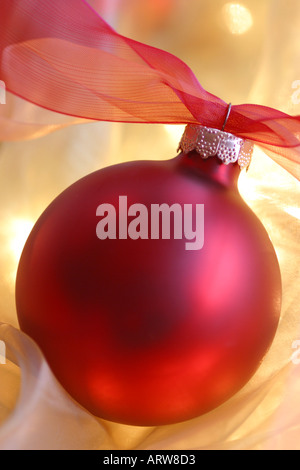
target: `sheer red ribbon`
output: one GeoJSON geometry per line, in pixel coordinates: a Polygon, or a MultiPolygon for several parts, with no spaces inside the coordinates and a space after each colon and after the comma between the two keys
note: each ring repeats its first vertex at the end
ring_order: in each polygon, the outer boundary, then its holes
{"type": "MultiPolygon", "coordinates": [[[[92,120],[144,123],[171,123],[176,124],[195,123],[221,129],[227,112],[227,103],[203,89],[190,68],[178,58],[167,52],[138,42],[118,34],[83,0],[1,0],[0,23],[0,79],[4,81],[8,91],[36,105],[61,114],[92,120]]],[[[300,148],[300,116],[292,116],[268,107],[250,104],[233,105],[225,130],[259,145],[279,164],[299,178],[300,148]]]]}

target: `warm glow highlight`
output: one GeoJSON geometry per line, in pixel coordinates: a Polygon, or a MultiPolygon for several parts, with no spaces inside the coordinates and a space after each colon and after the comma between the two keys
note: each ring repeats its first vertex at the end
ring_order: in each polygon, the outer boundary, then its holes
{"type": "Polygon", "coordinates": [[[8,217],[3,223],[2,230],[0,234],[2,241],[2,255],[5,260],[6,266],[6,270],[4,278],[6,283],[11,287],[14,286],[19,260],[26,241],[33,227],[34,223],[32,220],[21,217],[8,217]]]}
{"type": "Polygon", "coordinates": [[[249,9],[244,6],[240,4],[234,3],[226,3],[223,8],[223,14],[226,26],[232,34],[237,35],[241,35],[245,33],[252,27],[253,23],[253,18],[251,13],[249,9]]]}
{"type": "Polygon", "coordinates": [[[164,127],[168,135],[171,140],[173,145],[178,146],[180,142],[182,136],[184,132],[185,126],[186,125],[171,125],[165,124],[164,127]]]}
{"type": "Polygon", "coordinates": [[[300,209],[299,207],[287,206],[283,206],[283,210],[290,215],[295,218],[299,220],[300,220],[300,209]]]}
{"type": "Polygon", "coordinates": [[[11,235],[9,243],[9,248],[16,262],[18,262],[22,252],[23,248],[28,237],[32,229],[34,224],[31,220],[25,219],[16,219],[11,220],[11,224],[10,231],[11,235]]]}

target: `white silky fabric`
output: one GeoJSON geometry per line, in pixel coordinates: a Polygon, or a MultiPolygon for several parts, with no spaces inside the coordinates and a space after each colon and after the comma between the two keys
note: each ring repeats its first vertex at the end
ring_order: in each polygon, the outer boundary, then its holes
{"type": "MultiPolygon", "coordinates": [[[[13,411],[0,429],[0,450],[40,449],[59,450],[122,449],[199,449],[227,450],[299,449],[300,417],[299,403],[300,383],[300,366],[286,366],[260,384],[252,387],[248,392],[239,394],[220,408],[202,417],[177,425],[148,428],[126,426],[102,421],[92,416],[73,401],[56,381],[36,344],[24,334],[9,325],[0,324],[0,338],[7,343],[7,364],[0,369],[0,379],[2,384],[7,374],[12,373],[17,382],[12,385],[19,389],[19,380],[22,384],[13,411]]],[[[1,389],[1,408],[7,406],[3,401],[4,394],[1,389]]]]}
{"type": "MultiPolygon", "coordinates": [[[[34,221],[57,194],[77,179],[92,171],[110,164],[135,159],[163,159],[175,156],[176,142],[165,126],[86,123],[62,129],[34,140],[0,143],[0,444],[0,449],[206,449],[277,450],[300,449],[300,369],[298,349],[300,342],[299,280],[300,251],[299,244],[300,196],[299,183],[261,152],[256,152],[248,173],[242,172],[239,182],[240,193],[265,225],[278,255],[283,283],[283,299],[281,320],[273,345],[253,378],[237,395],[216,410],[187,422],[158,427],[135,427],[106,422],[93,416],[73,401],[54,378],[36,344],[19,330],[14,301],[14,278],[17,262],[15,240],[24,220],[34,221]],[[1,344],[6,356],[6,364],[1,354],[1,344]]],[[[127,6],[117,18],[122,33],[177,54],[190,65],[205,88],[225,99],[234,103],[249,101],[276,107],[291,114],[300,114],[300,104],[293,99],[295,81],[300,80],[300,4],[298,0],[277,0],[243,1],[253,15],[253,28],[242,37],[229,34],[222,21],[223,0],[187,1],[176,0],[168,2],[170,9],[157,21],[147,13],[149,1],[124,0],[127,6]]],[[[34,122],[43,122],[44,111],[25,104],[34,122]]],[[[1,136],[6,135],[2,127],[1,136]]]]}

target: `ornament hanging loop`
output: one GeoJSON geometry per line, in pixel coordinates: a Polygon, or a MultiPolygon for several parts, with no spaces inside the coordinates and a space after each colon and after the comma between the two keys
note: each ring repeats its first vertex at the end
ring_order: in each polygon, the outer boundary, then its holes
{"type": "Polygon", "coordinates": [[[228,120],[231,112],[232,104],[233,103],[229,103],[227,110],[227,112],[223,125],[221,130],[224,131],[228,120]]]}

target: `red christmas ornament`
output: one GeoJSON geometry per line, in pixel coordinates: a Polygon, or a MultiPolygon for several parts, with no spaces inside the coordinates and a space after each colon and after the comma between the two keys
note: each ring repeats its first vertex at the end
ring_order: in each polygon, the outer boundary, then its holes
{"type": "Polygon", "coordinates": [[[16,286],[17,311],[21,328],[37,341],[60,382],[75,399],[94,414],[105,419],[133,425],[161,425],[191,419],[217,407],[241,389],[256,371],[272,342],[280,315],[281,289],[280,273],[274,249],[262,224],[241,198],[236,187],[240,167],[248,164],[247,143],[221,131],[189,126],[181,143],[182,154],[172,160],[127,163],[106,168],[81,179],[58,196],[40,217],[26,244],[20,261],[16,286]],[[165,212],[157,218],[157,205],[162,205],[165,212]]]}

